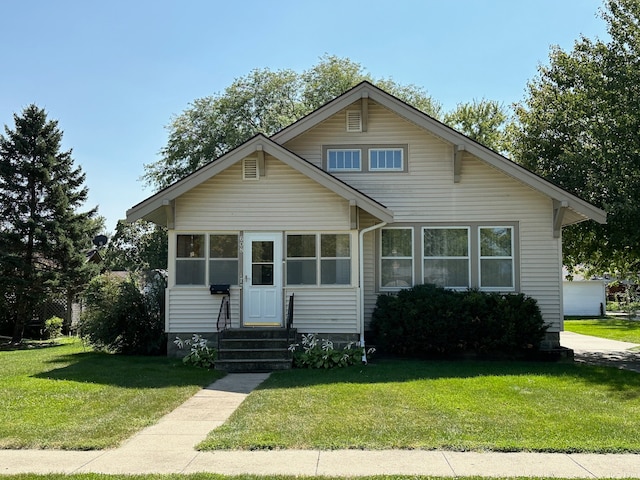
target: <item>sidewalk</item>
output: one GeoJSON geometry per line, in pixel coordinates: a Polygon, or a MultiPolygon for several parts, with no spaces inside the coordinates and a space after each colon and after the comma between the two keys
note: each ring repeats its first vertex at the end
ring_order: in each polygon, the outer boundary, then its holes
{"type": "MultiPolygon", "coordinates": [[[[465,452],[406,450],[365,451],[355,450],[320,451],[316,450],[230,451],[198,452],[193,447],[206,437],[207,433],[223,423],[251,391],[267,378],[269,374],[229,374],[201,391],[156,424],[141,431],[117,449],[98,451],[10,450],[0,450],[0,475],[27,473],[86,473],[91,472],[107,474],[184,473],[208,472],[223,474],[357,476],[391,474],[444,476],[449,477],[478,475],[483,476],[522,477],[541,476],[568,478],[640,478],[640,455],[625,455],[465,452]]],[[[600,348],[589,352],[619,352],[623,345],[563,333],[562,344],[577,351],[577,355],[587,351],[576,347],[600,348]]]]}

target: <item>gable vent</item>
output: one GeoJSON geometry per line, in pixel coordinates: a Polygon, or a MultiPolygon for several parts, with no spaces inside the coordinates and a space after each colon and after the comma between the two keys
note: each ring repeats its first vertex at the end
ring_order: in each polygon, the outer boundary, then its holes
{"type": "Polygon", "coordinates": [[[243,160],[243,180],[258,180],[259,176],[258,163],[257,159],[253,158],[247,158],[243,160]]]}
{"type": "Polygon", "coordinates": [[[350,110],[346,112],[346,132],[362,132],[362,118],[361,111],[357,110],[350,110]]]}

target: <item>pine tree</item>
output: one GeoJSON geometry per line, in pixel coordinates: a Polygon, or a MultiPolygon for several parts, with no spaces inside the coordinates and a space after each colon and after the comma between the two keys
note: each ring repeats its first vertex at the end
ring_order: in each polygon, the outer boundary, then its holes
{"type": "Polygon", "coordinates": [[[85,176],[80,167],[75,167],[70,151],[61,152],[62,133],[56,121],[48,120],[46,111],[30,104],[20,115],[14,114],[15,130],[5,126],[6,136],[0,134],[0,275],[0,293],[9,309],[13,330],[12,343],[19,343],[22,339],[25,325],[32,319],[45,300],[53,294],[68,294],[87,281],[91,271],[85,260],[85,253],[96,230],[97,223],[92,221],[97,209],[82,213],[77,212],[87,199],[88,189],[84,186],[85,176]]]}

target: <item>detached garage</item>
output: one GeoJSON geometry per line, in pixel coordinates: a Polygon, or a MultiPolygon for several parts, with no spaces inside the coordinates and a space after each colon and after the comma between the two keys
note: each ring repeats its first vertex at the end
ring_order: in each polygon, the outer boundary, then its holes
{"type": "Polygon", "coordinates": [[[563,299],[564,315],[569,316],[598,316],[604,314],[606,310],[606,305],[605,282],[602,280],[580,280],[566,281],[563,282],[563,299]]]}

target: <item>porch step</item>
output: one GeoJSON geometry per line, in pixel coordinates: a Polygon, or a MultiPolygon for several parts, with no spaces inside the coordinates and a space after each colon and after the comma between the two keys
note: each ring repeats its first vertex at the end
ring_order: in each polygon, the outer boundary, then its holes
{"type": "Polygon", "coordinates": [[[251,329],[230,329],[220,332],[218,355],[215,365],[216,370],[236,373],[243,372],[265,372],[277,370],[290,369],[293,364],[288,349],[289,343],[295,339],[296,331],[293,329],[288,332],[286,328],[253,328],[251,329]],[[290,340],[286,337],[289,333],[290,340]]]}

